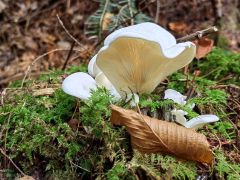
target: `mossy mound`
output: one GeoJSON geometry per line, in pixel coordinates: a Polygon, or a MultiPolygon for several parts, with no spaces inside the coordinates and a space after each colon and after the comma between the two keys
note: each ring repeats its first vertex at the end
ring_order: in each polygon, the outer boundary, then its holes
{"type": "Polygon", "coordinates": [[[127,102],[115,102],[106,89],[98,89],[86,103],[64,93],[61,89],[62,76],[78,71],[86,71],[86,66],[72,67],[65,72],[56,70],[43,75],[35,80],[27,80],[21,88],[21,81],[13,82],[2,94],[0,112],[0,123],[1,127],[0,136],[0,143],[2,154],[0,164],[1,168],[0,177],[8,179],[13,179],[21,175],[8,158],[12,160],[24,173],[39,179],[141,179],[188,179],[205,178],[236,179],[240,177],[239,152],[237,140],[239,128],[234,112],[229,109],[229,99],[233,95],[218,82],[224,82],[224,87],[235,87],[235,94],[239,92],[238,89],[240,72],[235,67],[239,60],[239,56],[216,48],[207,58],[192,63],[188,75],[178,72],[169,77],[168,83],[162,84],[150,95],[141,96],[139,106],[146,114],[159,118],[164,116],[164,111],[170,107],[178,107],[188,112],[189,119],[199,114],[214,113],[220,117],[220,121],[211,125],[208,125],[198,131],[207,136],[215,155],[216,160],[212,168],[195,162],[180,160],[172,156],[157,154],[144,155],[132,150],[129,136],[124,128],[112,126],[109,121],[110,113],[109,105],[113,103],[129,109],[127,102]],[[192,92],[191,97],[186,105],[181,107],[171,101],[161,99],[165,88],[172,88],[188,94],[192,92]],[[194,70],[201,70],[201,76],[194,76],[194,70]],[[217,74],[208,70],[209,66],[216,69],[217,74]],[[194,110],[190,109],[188,104],[196,103],[194,110]],[[232,79],[222,79],[230,74],[234,75],[232,79]],[[217,65],[213,62],[218,60],[217,65]]]}

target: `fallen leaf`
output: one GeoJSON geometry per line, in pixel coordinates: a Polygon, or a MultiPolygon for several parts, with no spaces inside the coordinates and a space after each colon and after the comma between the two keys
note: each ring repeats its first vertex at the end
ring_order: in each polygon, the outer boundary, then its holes
{"type": "Polygon", "coordinates": [[[32,37],[28,36],[24,37],[25,46],[29,48],[30,49],[32,49],[36,51],[38,50],[38,43],[37,45],[36,41],[34,41],[32,37]]]}
{"type": "Polygon", "coordinates": [[[68,124],[74,132],[75,131],[78,129],[79,124],[79,120],[75,119],[72,119],[68,121],[68,124]]]}
{"type": "Polygon", "coordinates": [[[176,124],[152,118],[151,117],[142,115],[134,111],[130,110],[126,110],[120,107],[111,104],[111,109],[112,111],[110,120],[112,124],[117,125],[121,125],[126,126],[127,131],[131,134],[131,142],[133,147],[143,153],[164,153],[171,154],[183,159],[198,161],[203,163],[212,164],[213,158],[212,152],[209,147],[209,144],[206,138],[203,134],[198,133],[194,130],[183,127],[176,124]]]}
{"type": "Polygon", "coordinates": [[[32,176],[28,176],[26,175],[22,177],[16,180],[35,180],[32,176]]]}
{"type": "Polygon", "coordinates": [[[195,43],[197,47],[196,54],[196,58],[199,59],[206,56],[213,48],[214,41],[213,40],[206,37],[204,37],[193,41],[193,43],[195,43]]]}
{"type": "Polygon", "coordinates": [[[115,16],[111,13],[107,13],[109,12],[105,13],[103,18],[102,25],[102,29],[103,31],[108,29],[108,27],[112,20],[112,17],[115,16]]]}
{"type": "Polygon", "coordinates": [[[7,7],[5,3],[1,1],[0,2],[0,12],[1,14],[6,7],[7,7]]]}
{"type": "Polygon", "coordinates": [[[184,22],[171,22],[167,25],[169,25],[169,29],[176,32],[180,32],[186,30],[187,26],[184,22]]]}

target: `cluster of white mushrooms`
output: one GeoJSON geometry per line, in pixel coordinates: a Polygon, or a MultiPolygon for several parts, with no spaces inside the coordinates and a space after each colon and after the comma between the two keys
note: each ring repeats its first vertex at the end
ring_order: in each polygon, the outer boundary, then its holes
{"type": "MultiPolygon", "coordinates": [[[[116,100],[125,99],[132,99],[131,104],[133,106],[137,104],[139,100],[139,95],[143,93],[151,93],[161,81],[165,79],[169,75],[190,63],[193,59],[196,52],[196,47],[192,42],[176,43],[176,40],[172,34],[156,24],[147,22],[123,28],[116,31],[109,35],[104,41],[104,45],[94,57],[90,61],[88,67],[88,74],[81,72],[75,73],[67,77],[64,81],[62,87],[66,93],[86,101],[91,95],[91,90],[95,90],[99,87],[105,87],[116,100]]],[[[179,123],[189,128],[194,127],[186,123],[179,123]]],[[[176,117],[184,118],[184,115],[178,116],[179,112],[176,117]]],[[[179,122],[183,122],[183,120],[179,120],[179,122]]],[[[200,120],[204,119],[203,116],[200,120]]]]}

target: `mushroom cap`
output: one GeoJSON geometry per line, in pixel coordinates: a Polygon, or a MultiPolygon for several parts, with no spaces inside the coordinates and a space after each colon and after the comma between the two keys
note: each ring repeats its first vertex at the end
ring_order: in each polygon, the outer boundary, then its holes
{"type": "Polygon", "coordinates": [[[186,100],[187,96],[182,95],[182,94],[175,90],[171,89],[166,89],[164,93],[165,93],[164,98],[165,99],[170,99],[174,101],[176,103],[181,105],[185,105],[186,104],[186,100]]]}
{"type": "Polygon", "coordinates": [[[96,63],[96,59],[97,55],[96,55],[93,57],[92,58],[89,62],[88,67],[88,72],[92,77],[96,77],[101,71],[97,66],[96,63]]]}
{"type": "MultiPolygon", "coordinates": [[[[169,75],[191,62],[195,55],[196,48],[194,44],[189,42],[177,44],[175,44],[174,37],[169,33],[161,28],[159,30],[162,34],[162,39],[158,40],[150,40],[150,34],[145,39],[143,35],[136,32],[129,33],[117,33],[115,37],[111,37],[112,35],[105,40],[105,46],[99,52],[96,59],[97,65],[103,72],[119,93],[123,96],[132,92],[141,94],[144,93],[151,93],[161,81],[169,75]],[[135,33],[136,37],[133,37],[135,33]]],[[[160,35],[159,33],[152,33],[152,39],[158,39],[160,35]]],[[[154,25],[155,28],[160,26],[154,25]]]]}
{"type": "Polygon", "coordinates": [[[83,100],[87,100],[91,95],[91,90],[96,90],[97,88],[97,86],[95,80],[89,75],[85,73],[81,72],[77,72],[70,75],[63,81],[62,86],[63,91],[68,94],[79,98],[83,100]]]}
{"type": "Polygon", "coordinates": [[[175,37],[163,28],[156,24],[148,22],[144,22],[146,23],[141,23],[139,24],[126,27],[120,29],[115,31],[108,36],[105,40],[104,42],[104,46],[108,46],[109,45],[115,40],[120,37],[125,37],[140,38],[145,39],[151,41],[157,42],[161,47],[165,48],[169,48],[177,43],[175,37]]]}
{"type": "Polygon", "coordinates": [[[215,115],[209,114],[205,114],[207,115],[201,115],[191,119],[187,122],[185,127],[190,128],[195,128],[195,129],[199,128],[208,123],[210,123],[215,122],[219,120],[219,117],[215,115]]]}

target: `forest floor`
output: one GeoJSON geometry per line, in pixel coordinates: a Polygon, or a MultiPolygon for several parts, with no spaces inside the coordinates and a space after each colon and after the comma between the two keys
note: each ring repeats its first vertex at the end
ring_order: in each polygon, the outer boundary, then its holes
{"type": "MultiPolygon", "coordinates": [[[[86,104],[64,93],[60,88],[63,79],[71,73],[81,71],[86,72],[88,62],[101,46],[101,41],[109,32],[103,29],[100,36],[87,36],[88,28],[86,24],[88,17],[101,7],[98,2],[85,0],[81,1],[54,1],[50,0],[42,1],[8,1],[0,0],[0,84],[1,94],[0,123],[1,127],[0,134],[1,157],[0,166],[0,179],[13,179],[17,177],[28,175],[35,179],[130,179],[169,179],[173,178],[204,179],[235,179],[240,178],[240,63],[240,32],[234,23],[239,15],[232,9],[234,5],[225,0],[219,5],[212,3],[215,1],[196,1],[192,2],[182,1],[176,7],[177,1],[168,1],[160,0],[160,11],[156,1],[137,1],[136,8],[142,11],[154,21],[169,30],[178,38],[214,25],[219,25],[220,32],[209,37],[216,43],[211,53],[199,60],[195,59],[188,69],[188,74],[182,70],[172,75],[157,88],[152,95],[147,95],[141,98],[139,106],[150,116],[174,105],[161,99],[165,89],[171,88],[191,97],[191,103],[195,103],[196,107],[189,113],[189,119],[194,113],[201,114],[212,113],[220,116],[220,121],[202,128],[199,132],[205,134],[215,157],[215,161],[212,167],[205,164],[180,160],[168,155],[142,155],[132,149],[129,141],[129,137],[124,128],[113,128],[108,121],[110,112],[108,108],[111,97],[104,89],[98,89],[94,94],[91,100],[86,104]],[[91,133],[86,127],[94,128],[91,133]],[[72,36],[80,43],[74,43],[72,36]],[[201,72],[200,76],[195,76],[197,71],[201,72]],[[226,26],[221,24],[228,21],[226,26]],[[72,52],[70,46],[74,46],[72,52]],[[95,114],[90,113],[94,110],[95,114]]],[[[122,107],[129,108],[121,103],[122,107]]]]}

